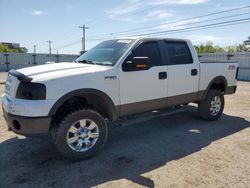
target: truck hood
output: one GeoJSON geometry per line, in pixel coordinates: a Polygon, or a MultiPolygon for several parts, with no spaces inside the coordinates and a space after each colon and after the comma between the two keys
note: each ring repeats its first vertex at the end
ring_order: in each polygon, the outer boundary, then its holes
{"type": "Polygon", "coordinates": [[[53,79],[57,78],[70,76],[82,74],[91,73],[102,71],[112,68],[113,67],[107,66],[95,65],[89,64],[85,64],[70,62],[63,62],[61,63],[47,64],[25,68],[17,70],[19,72],[33,79],[34,80],[38,81],[53,79]]]}

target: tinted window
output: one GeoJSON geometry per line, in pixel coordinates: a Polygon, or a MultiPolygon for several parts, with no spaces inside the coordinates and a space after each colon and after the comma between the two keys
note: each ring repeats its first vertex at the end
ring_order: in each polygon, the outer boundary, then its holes
{"type": "Polygon", "coordinates": [[[150,65],[153,66],[157,66],[162,65],[161,57],[159,49],[158,42],[145,42],[147,43],[143,43],[138,46],[129,57],[128,60],[130,60],[134,57],[148,57],[150,60],[150,65]]]}
{"type": "Polygon", "coordinates": [[[184,42],[165,42],[168,53],[169,58],[170,62],[170,64],[189,64],[193,63],[192,55],[191,54],[188,45],[184,42]]]}

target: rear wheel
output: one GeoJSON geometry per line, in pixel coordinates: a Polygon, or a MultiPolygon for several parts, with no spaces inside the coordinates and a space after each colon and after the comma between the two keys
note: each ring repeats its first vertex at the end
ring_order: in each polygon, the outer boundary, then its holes
{"type": "Polygon", "coordinates": [[[91,157],[97,153],[103,147],[107,140],[108,130],[107,125],[103,117],[98,113],[92,110],[87,110],[82,110],[76,111],[69,114],[61,121],[57,127],[52,130],[53,139],[56,147],[61,154],[66,157],[73,160],[78,160],[85,159],[91,157]]]}
{"type": "Polygon", "coordinates": [[[224,107],[224,96],[222,92],[217,90],[210,90],[207,95],[204,101],[199,102],[198,109],[200,115],[203,119],[211,121],[216,120],[222,115],[224,107]]]}

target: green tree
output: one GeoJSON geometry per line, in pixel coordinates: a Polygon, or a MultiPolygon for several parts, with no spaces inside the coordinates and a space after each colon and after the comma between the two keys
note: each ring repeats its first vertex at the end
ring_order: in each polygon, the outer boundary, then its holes
{"type": "Polygon", "coordinates": [[[27,49],[25,48],[9,48],[7,45],[0,43],[0,52],[9,53],[13,52],[18,53],[26,53],[27,51],[27,49]]]}
{"type": "Polygon", "coordinates": [[[217,45],[216,47],[215,45],[216,52],[220,53],[225,52],[225,49],[217,45]]]}
{"type": "Polygon", "coordinates": [[[248,50],[247,46],[243,43],[241,45],[240,43],[237,47],[236,45],[236,51],[239,52],[243,52],[248,51],[248,50]]]}
{"type": "Polygon", "coordinates": [[[5,44],[0,43],[0,52],[8,52],[8,50],[7,46],[3,45],[5,44]]]}
{"type": "Polygon", "coordinates": [[[232,45],[234,46],[227,46],[225,47],[225,51],[229,53],[233,53],[236,52],[236,45],[232,45]]]}
{"type": "Polygon", "coordinates": [[[196,45],[195,48],[198,54],[199,53],[211,53],[220,52],[224,52],[224,49],[218,46],[214,46],[212,41],[209,41],[204,44],[196,45]]]}
{"type": "Polygon", "coordinates": [[[209,41],[204,44],[196,45],[195,48],[198,54],[199,53],[212,53],[216,52],[219,53],[226,52],[230,53],[239,52],[243,52],[248,51],[248,49],[246,45],[244,43],[236,45],[228,46],[224,47],[224,48],[217,45],[215,46],[214,47],[213,42],[209,41]]]}

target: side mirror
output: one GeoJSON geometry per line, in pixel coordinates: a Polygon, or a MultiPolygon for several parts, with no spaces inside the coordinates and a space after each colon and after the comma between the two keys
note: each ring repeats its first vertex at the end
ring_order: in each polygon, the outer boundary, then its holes
{"type": "Polygon", "coordinates": [[[124,72],[137,71],[148,70],[150,67],[150,58],[148,57],[134,57],[131,61],[127,61],[122,64],[122,69],[124,72]]]}

